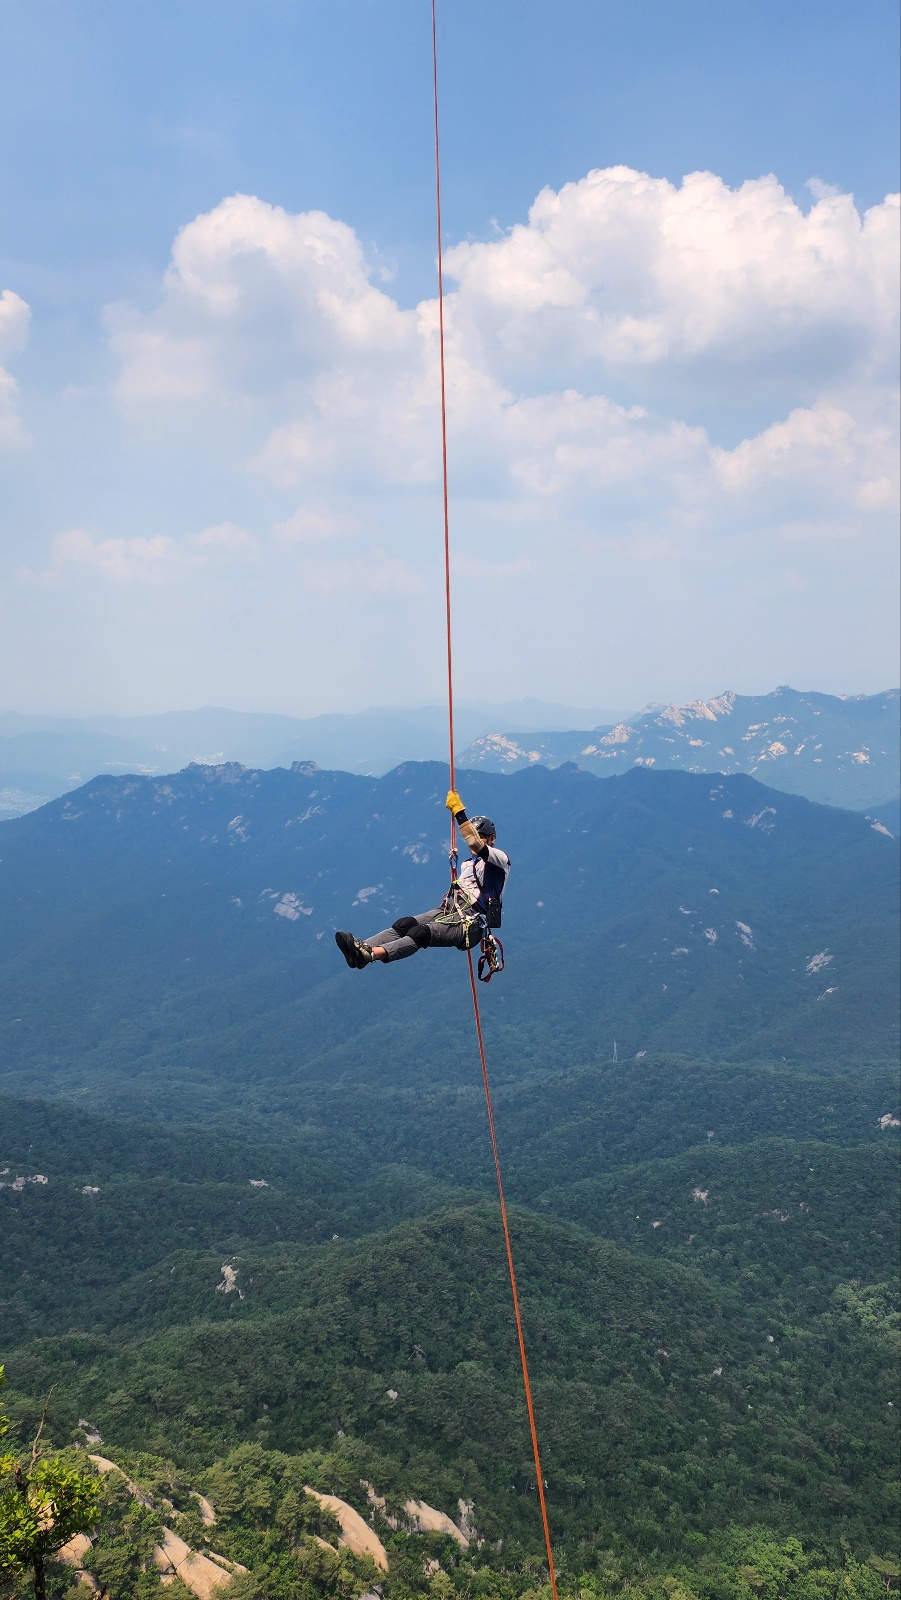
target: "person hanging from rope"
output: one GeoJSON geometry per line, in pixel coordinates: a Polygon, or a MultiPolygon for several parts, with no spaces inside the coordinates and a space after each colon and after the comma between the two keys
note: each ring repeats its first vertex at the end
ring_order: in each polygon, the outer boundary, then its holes
{"type": "Polygon", "coordinates": [[[486,931],[500,926],[503,894],[511,863],[505,852],[496,848],[496,828],[488,817],[468,818],[458,792],[449,790],[446,802],[471,853],[452,882],[451,889],[440,906],[421,914],[398,918],[391,927],[361,941],[348,931],[337,931],[334,938],[349,967],[359,970],[375,962],[390,963],[413,955],[426,948],[451,948],[465,951],[479,945],[486,931]]]}

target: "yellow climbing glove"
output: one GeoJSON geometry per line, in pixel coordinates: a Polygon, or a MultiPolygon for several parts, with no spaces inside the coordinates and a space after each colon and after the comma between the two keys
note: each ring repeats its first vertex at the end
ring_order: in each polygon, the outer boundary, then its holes
{"type": "Polygon", "coordinates": [[[447,809],[451,811],[455,817],[466,810],[460,796],[454,789],[449,789],[445,804],[447,809]]]}

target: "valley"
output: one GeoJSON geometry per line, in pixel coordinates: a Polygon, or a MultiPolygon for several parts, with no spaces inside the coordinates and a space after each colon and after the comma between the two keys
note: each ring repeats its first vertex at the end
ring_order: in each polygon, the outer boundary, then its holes
{"type": "MultiPolygon", "coordinates": [[[[379,780],[300,765],[291,771],[195,766],[168,777],[102,778],[1,829],[0,1340],[14,1425],[27,1438],[51,1389],[50,1439],[78,1461],[101,1448],[145,1494],[147,1506],[104,1477],[105,1523],[85,1560],[100,1574],[120,1559],[119,1593],[143,1600],[162,1533],[248,1569],[226,1580],[234,1600],[323,1595],[543,1596],[535,1491],[482,1097],[459,956],[434,951],[393,969],[348,974],[331,941],[335,925],[366,930],[436,896],[445,872],[440,767],[410,762],[379,780]],[[353,1507],[383,1543],[387,1574],[346,1550],[303,1486],[353,1507]],[[436,1532],[402,1509],[415,1503],[434,1509],[436,1532]],[[218,1523],[204,1526],[191,1493],[207,1495],[218,1523]]],[[[749,1599],[823,1593],[843,1570],[846,1593],[875,1600],[895,1542],[898,1323],[897,842],[865,817],[764,788],[755,778],[638,770],[607,780],[566,769],[460,776],[472,804],[495,815],[514,864],[505,917],[508,971],[484,992],[484,1018],[552,1520],[565,1595],[749,1599]]]]}

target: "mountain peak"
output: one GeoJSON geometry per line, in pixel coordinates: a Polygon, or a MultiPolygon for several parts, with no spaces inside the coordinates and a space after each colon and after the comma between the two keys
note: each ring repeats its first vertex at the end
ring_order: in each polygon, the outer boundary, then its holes
{"type": "Polygon", "coordinates": [[[520,735],[500,729],[474,742],[461,756],[461,766],[511,773],[537,764],[555,767],[572,760],[602,778],[621,773],[635,765],[700,773],[757,774],[771,787],[849,809],[865,810],[888,805],[897,793],[899,750],[898,692],[843,697],[796,690],[784,684],[770,694],[748,697],[729,690],[710,698],[646,710],[617,726],[563,732],[544,731],[520,735]]]}
{"type": "Polygon", "coordinates": [[[193,761],[186,766],[185,771],[195,773],[210,782],[236,782],[251,769],[236,761],[217,763],[208,763],[200,761],[193,761]]]}

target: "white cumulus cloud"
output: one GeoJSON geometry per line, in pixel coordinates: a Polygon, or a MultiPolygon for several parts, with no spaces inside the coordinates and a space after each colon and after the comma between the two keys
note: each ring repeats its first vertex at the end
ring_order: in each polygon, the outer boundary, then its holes
{"type": "Polygon", "coordinates": [[[409,360],[415,340],[415,316],[401,312],[390,298],[371,285],[361,246],[351,228],[319,211],[292,215],[255,197],[238,194],[184,227],[176,238],[159,309],[145,316],[122,304],[107,308],[112,345],[124,358],[118,391],[123,402],[213,400],[235,405],[280,394],[287,402],[327,372],[381,370],[386,362],[409,360]]]}
{"type": "Polygon", "coordinates": [[[859,216],[850,195],[823,195],[806,216],[772,176],[731,189],[711,172],[691,173],[678,185],[618,166],[538,195],[526,222],[498,241],[459,244],[448,254],[448,271],[459,282],[451,313],[494,366],[524,374],[566,362],[572,369],[621,372],[670,366],[683,390],[710,387],[713,375],[772,390],[774,374],[790,387],[841,381],[862,371],[881,370],[891,357],[898,314],[897,268],[898,196],[859,216]]]}
{"type": "MultiPolygon", "coordinates": [[[[859,213],[852,199],[812,179],[805,210],[769,175],[731,188],[712,172],[690,173],[680,184],[617,166],[541,193],[523,221],[491,240],[458,243],[446,254],[448,418],[457,667],[462,693],[517,698],[525,691],[607,705],[696,685],[770,677],[855,688],[860,667],[875,682],[891,656],[888,600],[896,556],[898,196],[859,213]]],[[[98,484],[119,474],[119,500],[80,489],[72,506],[53,459],[22,552],[48,529],[49,553],[22,576],[6,654],[14,670],[50,627],[85,642],[72,659],[93,659],[97,637],[115,636],[122,656],[140,652],[143,675],[177,704],[189,674],[198,698],[306,695],[377,701],[441,691],[443,597],[437,307],[433,296],[402,306],[348,224],[317,210],[296,214],[253,195],[232,195],[178,231],[167,272],[144,304],[107,307],[108,338],[119,365],[112,400],[70,387],[65,416],[99,419],[99,433],[84,438],[98,484]]],[[[0,310],[0,439],[22,441],[10,368],[28,333],[28,306],[8,289],[0,310]]]]}
{"type": "MultiPolygon", "coordinates": [[[[0,292],[0,361],[4,361],[10,356],[20,353],[27,341],[30,321],[30,308],[24,300],[10,289],[0,292]]],[[[5,366],[0,365],[0,447],[15,448],[30,442],[18,415],[18,387],[12,375],[5,366]]]]}
{"type": "MultiPolygon", "coordinates": [[[[851,197],[820,189],[806,214],[771,176],[730,188],[711,172],[690,173],[680,185],[617,166],[538,195],[527,220],[491,242],[458,244],[447,255],[449,445],[459,558],[470,561],[488,534],[499,569],[541,582],[548,530],[573,568],[604,551],[640,561],[679,560],[731,538],[758,540],[762,531],[791,543],[856,538],[884,528],[896,497],[897,403],[893,378],[898,320],[898,197],[858,214],[851,197]],[[716,437],[718,395],[746,402],[763,420],[736,442],[716,437]]],[[[440,482],[436,301],[404,309],[376,283],[354,230],[321,212],[293,214],[253,196],[235,195],[182,228],[155,308],[110,307],[110,337],[122,361],[117,394],[131,416],[154,416],[244,461],[248,482],[284,508],[270,515],[260,546],[294,552],[310,590],[346,589],[363,557],[374,575],[369,588],[415,595],[424,570],[417,524],[440,482]]],[[[54,558],[154,581],[204,554],[199,545],[167,550],[155,538],[61,546],[54,558]]]]}
{"type": "Polygon", "coordinates": [[[40,573],[27,575],[43,583],[56,584],[67,574],[77,572],[96,573],[121,585],[145,584],[160,585],[180,576],[253,560],[257,552],[257,542],[247,531],[228,521],[205,529],[181,541],[162,534],[145,537],[119,537],[97,538],[82,528],[70,528],[53,539],[49,565],[40,573]]]}

